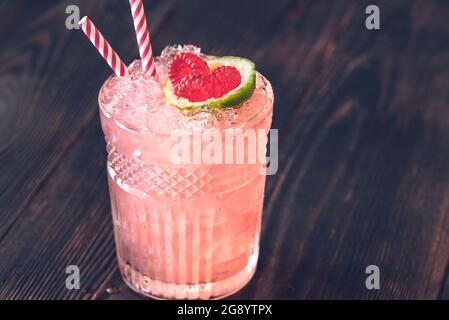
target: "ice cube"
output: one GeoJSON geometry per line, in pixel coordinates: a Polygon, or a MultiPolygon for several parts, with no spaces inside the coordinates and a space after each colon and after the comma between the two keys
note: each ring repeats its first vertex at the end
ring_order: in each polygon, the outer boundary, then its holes
{"type": "Polygon", "coordinates": [[[190,44],[185,45],[181,45],[175,44],[176,45],[172,45],[168,46],[161,52],[160,59],[166,59],[171,60],[174,56],[180,52],[189,52],[198,55],[202,54],[201,53],[201,48],[195,46],[190,44]]]}

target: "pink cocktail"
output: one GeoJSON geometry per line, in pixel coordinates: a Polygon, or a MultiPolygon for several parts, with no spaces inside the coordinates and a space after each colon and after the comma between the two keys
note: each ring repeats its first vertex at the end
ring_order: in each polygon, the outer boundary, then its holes
{"type": "MultiPolygon", "coordinates": [[[[264,169],[266,164],[258,158],[255,164],[247,160],[254,157],[247,152],[257,152],[246,145],[244,162],[231,164],[217,161],[213,163],[177,163],[173,158],[173,151],[179,140],[174,139],[174,132],[179,136],[206,136],[213,130],[223,138],[222,145],[225,150],[225,136],[232,136],[234,140],[249,129],[263,134],[262,153],[265,154],[266,136],[271,125],[273,98],[271,84],[257,72],[256,88],[252,96],[238,107],[221,110],[199,110],[183,111],[171,105],[165,98],[162,87],[167,77],[166,66],[171,57],[169,49],[157,62],[158,78],[156,79],[142,73],[139,60],[129,66],[130,76],[124,77],[113,76],[106,81],[100,92],[99,98],[101,122],[106,139],[108,156],[107,167],[118,261],[125,282],[134,290],[145,295],[158,298],[195,299],[221,298],[239,290],[252,278],[257,264],[265,181],[264,169]]],[[[212,141],[208,139],[198,140],[190,139],[189,148],[205,150],[212,141]]]]}

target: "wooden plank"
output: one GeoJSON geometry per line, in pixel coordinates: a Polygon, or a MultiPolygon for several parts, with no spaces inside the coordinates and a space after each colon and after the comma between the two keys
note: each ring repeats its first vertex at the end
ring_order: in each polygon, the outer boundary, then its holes
{"type": "MultiPolygon", "coordinates": [[[[86,298],[95,294],[89,288],[96,287],[108,271],[104,266],[111,267],[114,254],[108,205],[104,165],[104,144],[97,115],[97,99],[98,89],[110,71],[80,31],[67,31],[62,18],[69,2],[52,3],[52,6],[30,6],[28,10],[35,19],[26,24],[18,32],[23,38],[9,40],[7,49],[1,52],[2,63],[0,101],[4,110],[0,130],[0,160],[4,169],[0,181],[0,257],[0,298],[86,298]],[[60,279],[64,279],[65,267],[79,258],[81,266],[88,261],[90,266],[82,291],[67,291],[60,279]],[[98,247],[94,251],[84,252],[84,247],[98,239],[98,247]],[[76,152],[76,157],[66,158],[65,154],[76,152]],[[99,253],[103,247],[110,245],[109,249],[99,253]],[[86,131],[91,133],[85,141],[86,131]],[[66,250],[74,250],[70,255],[66,250]]],[[[123,58],[127,61],[134,56],[137,49],[128,44],[136,42],[128,2],[84,1],[81,6],[82,13],[90,15],[123,58]]],[[[152,27],[155,34],[174,5],[175,1],[153,1],[147,6],[152,20],[152,27]]]]}
{"type": "Polygon", "coordinates": [[[445,300],[449,300],[449,263],[446,267],[446,269],[444,275],[444,280],[441,284],[438,296],[438,299],[445,300]]]}
{"type": "Polygon", "coordinates": [[[448,31],[444,24],[449,8],[441,2],[385,2],[379,4],[382,9],[382,29],[376,33],[364,30],[364,4],[358,3],[348,29],[331,50],[324,70],[299,103],[287,126],[282,153],[286,158],[281,164],[274,195],[269,197],[261,250],[261,259],[256,279],[235,297],[268,298],[306,298],[310,299],[373,298],[391,299],[404,298],[437,298],[449,259],[449,193],[448,86],[448,31]],[[381,268],[381,290],[368,291],[365,287],[365,267],[373,263],[381,268]]]}
{"type": "MultiPolygon", "coordinates": [[[[2,63],[0,67],[0,102],[3,120],[0,124],[0,160],[3,168],[0,180],[0,241],[21,215],[24,209],[67,152],[92,120],[97,111],[95,105],[98,88],[110,72],[108,68],[80,31],[66,30],[65,25],[65,8],[71,2],[65,1],[44,5],[44,1],[23,4],[20,1],[11,5],[11,12],[17,15],[8,20],[11,24],[1,29],[16,30],[5,39],[0,56],[2,63]],[[18,24],[23,7],[26,6],[25,15],[27,23],[18,24]],[[85,59],[87,53],[94,58],[85,59]],[[80,83],[78,87],[74,89],[74,83],[80,83]]],[[[123,58],[127,61],[134,55],[135,47],[129,45],[129,41],[134,37],[128,3],[105,1],[85,1],[80,7],[82,14],[90,15],[123,58]],[[116,18],[116,12],[121,12],[120,18],[116,18]]],[[[153,1],[149,7],[155,17],[156,23],[165,17],[164,12],[167,5],[164,1],[153,1]]]]}
{"type": "Polygon", "coordinates": [[[108,199],[104,168],[104,154],[97,149],[103,142],[100,127],[92,125],[82,136],[90,136],[88,140],[83,139],[83,144],[77,143],[70,153],[76,152],[78,157],[66,158],[42,187],[47,192],[39,192],[27,208],[25,216],[16,223],[0,248],[0,280],[0,299],[63,299],[88,298],[92,296],[104,277],[111,269],[115,262],[113,237],[111,231],[111,221],[107,203],[108,199]],[[69,290],[65,289],[66,267],[73,264],[80,268],[82,290],[69,290]]]}

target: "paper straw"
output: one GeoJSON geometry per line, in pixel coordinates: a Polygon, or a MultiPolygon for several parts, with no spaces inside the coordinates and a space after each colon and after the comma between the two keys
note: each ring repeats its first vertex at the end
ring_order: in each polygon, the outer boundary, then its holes
{"type": "Polygon", "coordinates": [[[86,16],[81,19],[79,23],[80,27],[105,60],[115,73],[118,76],[125,76],[129,74],[129,72],[126,66],[100,32],[92,22],[87,16],[86,16]]]}
{"type": "Polygon", "coordinates": [[[142,0],[129,0],[137,39],[139,50],[140,55],[142,63],[142,68],[144,72],[152,76],[156,76],[156,70],[151,46],[149,33],[142,0]]]}

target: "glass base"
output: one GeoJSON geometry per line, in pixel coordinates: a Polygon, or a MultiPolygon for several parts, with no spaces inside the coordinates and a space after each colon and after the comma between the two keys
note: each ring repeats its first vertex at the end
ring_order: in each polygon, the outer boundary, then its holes
{"type": "Polygon", "coordinates": [[[235,293],[244,287],[252,278],[256,270],[258,255],[258,249],[253,254],[249,259],[246,267],[242,271],[227,279],[215,282],[211,282],[198,284],[181,284],[167,283],[153,279],[137,271],[128,264],[124,263],[119,257],[119,266],[124,282],[135,292],[146,297],[160,300],[164,299],[193,300],[222,299],[235,293]]]}

